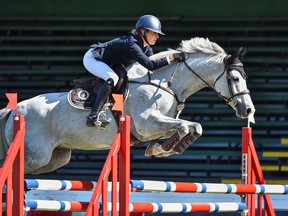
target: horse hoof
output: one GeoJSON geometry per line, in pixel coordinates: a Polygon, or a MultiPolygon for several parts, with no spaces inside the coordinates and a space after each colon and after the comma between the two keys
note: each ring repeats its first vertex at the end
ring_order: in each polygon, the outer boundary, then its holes
{"type": "Polygon", "coordinates": [[[178,153],[172,150],[169,150],[171,151],[161,153],[155,156],[158,157],[167,157],[175,154],[179,154],[178,153]]]}
{"type": "Polygon", "coordinates": [[[154,156],[152,155],[157,156],[159,154],[163,153],[164,150],[163,150],[161,145],[158,143],[153,143],[151,144],[147,147],[145,152],[145,156],[154,156]]]}
{"type": "Polygon", "coordinates": [[[151,143],[146,149],[145,154],[145,156],[152,156],[153,154],[153,148],[151,147],[151,143]]]}

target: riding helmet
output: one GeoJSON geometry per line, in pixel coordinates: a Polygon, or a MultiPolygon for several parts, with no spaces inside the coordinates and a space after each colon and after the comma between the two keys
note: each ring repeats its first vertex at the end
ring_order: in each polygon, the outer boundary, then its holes
{"type": "Polygon", "coordinates": [[[144,28],[145,29],[150,30],[162,35],[166,35],[161,31],[161,23],[158,18],[152,15],[142,15],[144,16],[140,17],[136,24],[135,28],[138,29],[144,28]]]}

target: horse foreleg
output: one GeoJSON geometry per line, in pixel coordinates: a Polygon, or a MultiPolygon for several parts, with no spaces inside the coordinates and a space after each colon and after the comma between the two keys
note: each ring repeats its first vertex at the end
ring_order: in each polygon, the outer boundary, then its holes
{"type": "Polygon", "coordinates": [[[174,135],[170,138],[164,141],[165,142],[161,145],[157,143],[153,143],[148,146],[145,152],[145,155],[148,156],[155,155],[153,156],[162,157],[166,157],[175,154],[182,154],[198,137],[197,135],[196,137],[190,134],[188,134],[178,142],[175,144],[173,144],[175,139],[173,137],[174,135]],[[165,146],[167,142],[168,142],[174,145],[172,146],[170,147],[172,148],[167,149],[167,146],[165,146]],[[171,139],[172,137],[172,141],[170,141],[171,139]]]}
{"type": "MultiPolygon", "coordinates": [[[[149,116],[148,120],[150,127],[145,127],[147,136],[149,132],[155,136],[156,133],[161,134],[165,137],[169,137],[162,145],[155,143],[150,144],[147,149],[144,155],[149,156],[153,155],[162,157],[167,156],[174,154],[180,154],[192,144],[196,139],[202,135],[202,128],[200,124],[196,122],[191,122],[184,120],[180,119],[176,119],[169,117],[157,114],[158,113],[154,113],[149,116]]],[[[143,128],[143,123],[142,126],[143,128]]]]}
{"type": "Polygon", "coordinates": [[[179,142],[180,138],[180,135],[178,131],[177,132],[173,134],[170,138],[166,139],[161,145],[158,143],[151,143],[147,148],[145,152],[145,154],[146,156],[155,155],[161,154],[163,151],[166,152],[170,151],[175,145],[175,144],[179,142]]]}
{"type": "Polygon", "coordinates": [[[172,150],[178,154],[180,154],[184,152],[198,137],[193,136],[192,134],[189,134],[187,135],[183,138],[174,146],[172,150]]]}

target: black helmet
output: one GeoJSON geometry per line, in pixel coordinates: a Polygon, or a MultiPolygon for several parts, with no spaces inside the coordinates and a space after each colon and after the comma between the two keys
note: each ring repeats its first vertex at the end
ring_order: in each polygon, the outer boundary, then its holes
{"type": "Polygon", "coordinates": [[[162,35],[166,35],[161,31],[161,24],[158,18],[152,15],[145,15],[141,17],[140,17],[136,24],[135,28],[138,29],[144,28],[145,29],[150,30],[162,35]]]}

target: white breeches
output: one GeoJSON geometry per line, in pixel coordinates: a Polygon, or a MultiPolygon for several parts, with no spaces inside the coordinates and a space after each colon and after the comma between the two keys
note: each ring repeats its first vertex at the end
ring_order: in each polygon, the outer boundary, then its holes
{"type": "Polygon", "coordinates": [[[119,78],[117,74],[105,63],[101,61],[99,61],[95,59],[93,53],[90,51],[93,49],[89,49],[86,53],[83,58],[83,62],[84,66],[86,69],[88,71],[95,76],[96,76],[106,81],[107,79],[112,78],[114,81],[114,85],[115,87],[118,82],[119,78]]]}

